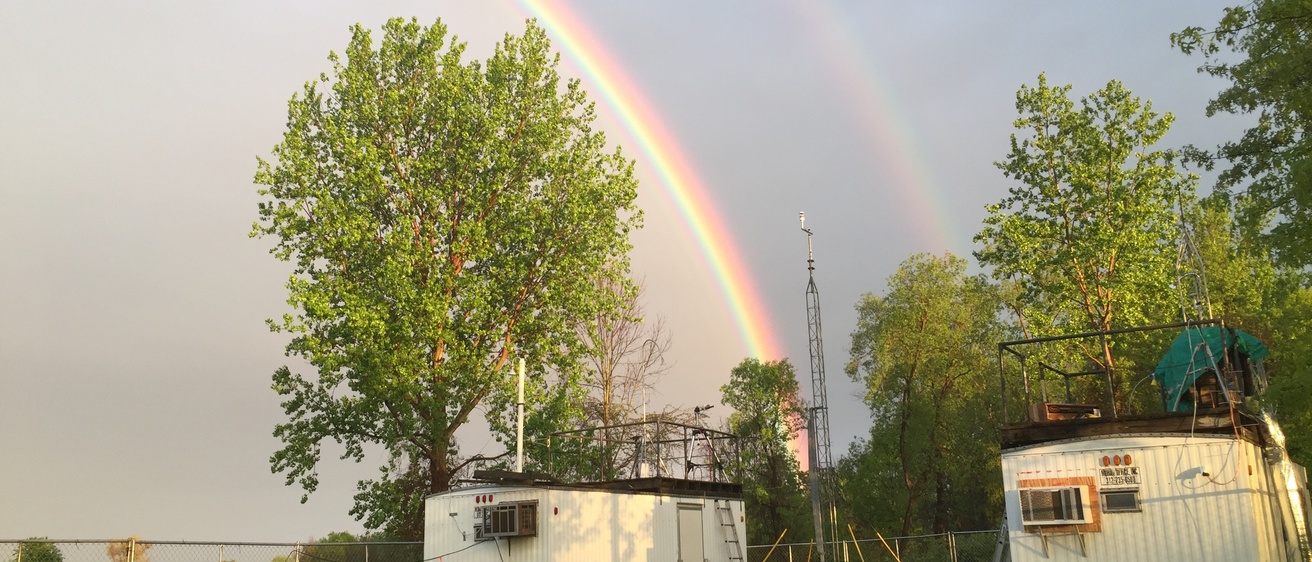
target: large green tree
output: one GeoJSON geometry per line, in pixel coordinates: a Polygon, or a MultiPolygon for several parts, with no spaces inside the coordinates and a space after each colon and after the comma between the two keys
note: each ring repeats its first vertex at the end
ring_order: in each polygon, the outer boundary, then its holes
{"type": "MultiPolygon", "coordinates": [[[[1304,0],[1257,0],[1227,9],[1214,28],[1189,27],[1171,36],[1172,43],[1186,54],[1199,54],[1204,60],[1198,71],[1230,82],[1207,106],[1208,116],[1223,113],[1254,116],[1257,120],[1240,137],[1200,154],[1208,166],[1219,165],[1218,196],[1233,195],[1239,227],[1224,236],[1220,248],[1232,248],[1228,253],[1204,250],[1212,299],[1228,322],[1258,335],[1269,344],[1273,353],[1267,362],[1272,384],[1263,401],[1274,408],[1285,430],[1291,455],[1300,463],[1312,462],[1312,405],[1308,400],[1312,368],[1312,322],[1312,297],[1305,269],[1312,261],[1312,87],[1312,4],[1304,0]],[[1273,251],[1279,266],[1272,266],[1267,248],[1273,251]]],[[[1231,197],[1215,197],[1229,203],[1231,197]]]]}
{"type": "Polygon", "coordinates": [[[731,371],[730,381],[721,387],[722,403],[735,409],[727,420],[730,431],[739,437],[740,455],[729,467],[731,477],[743,484],[745,509],[748,514],[748,544],[768,544],[774,542],[783,531],[790,529],[793,541],[810,536],[810,509],[803,491],[799,464],[794,447],[805,421],[795,370],[788,359],[770,362],[748,357],[731,371]]]}
{"type": "Polygon", "coordinates": [[[1207,104],[1207,113],[1255,114],[1257,122],[1237,140],[1224,143],[1206,155],[1214,163],[1219,160],[1224,168],[1218,179],[1218,187],[1224,190],[1239,189],[1256,204],[1246,206],[1241,218],[1251,225],[1265,222],[1274,215],[1279,220],[1266,234],[1284,262],[1295,265],[1312,265],[1312,129],[1312,4],[1306,0],[1257,0],[1227,9],[1215,28],[1189,27],[1171,37],[1172,43],[1187,54],[1201,54],[1205,59],[1198,71],[1227,80],[1230,84],[1207,104]]]}
{"type": "Polygon", "coordinates": [[[846,373],[866,388],[865,400],[871,411],[872,425],[868,440],[858,442],[839,464],[846,508],[866,533],[896,527],[903,536],[915,533],[985,528],[995,525],[1001,514],[1001,495],[991,476],[998,472],[997,425],[996,343],[1011,335],[1001,318],[1002,300],[997,288],[980,276],[966,276],[966,260],[949,254],[941,257],[921,254],[908,258],[890,278],[885,296],[867,293],[861,297],[846,373]]]}
{"type": "Polygon", "coordinates": [[[368,446],[379,446],[386,456],[379,479],[361,482],[353,513],[369,527],[402,538],[417,538],[422,526],[422,496],[446,489],[463,465],[455,435],[479,405],[486,405],[493,428],[510,427],[503,413],[513,411],[512,359],[526,358],[533,367],[529,398],[540,406],[529,428],[544,431],[567,415],[578,386],[579,321],[617,305],[614,291],[602,290],[598,278],[625,285],[630,231],[640,223],[631,161],[606,147],[604,135],[592,129],[593,109],[577,81],[561,81],[546,33],[531,21],[522,36],[507,35],[484,63],[463,61],[464,45],[448,37],[445,25],[393,19],[385,24],[380,45],[364,27],[355,25],[344,57],[330,54],[331,68],[289,102],[287,130],[268,161],[260,159],[255,179],[263,196],[253,234],[274,239],[273,255],[295,266],[287,285],[292,311],[269,326],[292,336],[286,353],[303,359],[313,371],[307,376],[283,366],[272,377],[288,419],[273,431],[284,445],[271,458],[272,469],[313,493],[324,443],[332,439],[345,447],[343,458],[364,459],[368,446]]]}
{"type": "Polygon", "coordinates": [[[1287,447],[1292,457],[1302,465],[1312,461],[1312,366],[1312,289],[1308,288],[1308,273],[1300,268],[1279,264],[1261,240],[1260,226],[1236,220],[1231,198],[1222,191],[1204,199],[1189,215],[1194,238],[1205,267],[1207,286],[1213,315],[1224,320],[1227,326],[1238,328],[1256,336],[1269,346],[1271,353],[1264,363],[1271,385],[1260,400],[1277,415],[1287,439],[1287,447]]]}
{"type": "MultiPolygon", "coordinates": [[[[983,246],[974,255],[997,279],[1015,281],[1020,289],[1018,312],[1030,336],[1106,330],[1161,321],[1171,317],[1178,303],[1172,285],[1175,278],[1175,242],[1180,222],[1175,208],[1193,201],[1196,178],[1177,169],[1177,153],[1155,147],[1172,124],[1172,114],[1160,114],[1116,80],[1076,103],[1069,96],[1070,86],[1050,86],[1043,74],[1035,87],[1023,85],[1017,95],[1017,118],[1009,155],[997,165],[1015,184],[1001,202],[989,206],[984,228],[974,239],[983,246]]],[[[1118,406],[1125,393],[1110,339],[1079,349],[1085,360],[1114,374],[1113,386],[1118,406]]]]}

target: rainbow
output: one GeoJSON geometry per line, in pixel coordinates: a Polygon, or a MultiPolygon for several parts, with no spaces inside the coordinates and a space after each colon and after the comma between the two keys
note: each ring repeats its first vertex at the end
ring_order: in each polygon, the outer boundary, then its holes
{"type": "Polygon", "coordinates": [[[748,355],[765,360],[775,360],[783,355],[781,346],[747,267],[706,186],[693,166],[638,87],[627,75],[622,66],[608,56],[606,48],[596,39],[585,24],[564,2],[553,0],[521,0],[520,4],[533,16],[578,68],[637,143],[640,152],[659,178],[661,186],[689,231],[709,272],[738,328],[748,355]]]}
{"type": "Polygon", "coordinates": [[[908,211],[903,216],[915,218],[910,227],[915,229],[915,239],[926,246],[913,251],[940,252],[950,250],[959,255],[969,254],[970,247],[954,247],[956,241],[971,239],[957,230],[958,222],[946,212],[945,200],[931,167],[920,154],[918,136],[897,110],[898,101],[875,60],[869,54],[871,49],[863,45],[849,23],[853,18],[840,15],[832,2],[823,0],[789,3],[797,9],[799,22],[808,30],[808,34],[828,55],[824,61],[832,67],[852,103],[848,106],[865,137],[870,149],[886,167],[894,182],[892,192],[901,196],[903,205],[908,211]]]}

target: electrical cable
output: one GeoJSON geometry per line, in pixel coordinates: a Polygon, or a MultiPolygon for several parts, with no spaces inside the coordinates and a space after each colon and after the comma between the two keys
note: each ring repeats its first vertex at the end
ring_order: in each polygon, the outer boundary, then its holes
{"type": "MultiPolygon", "coordinates": [[[[1230,419],[1235,438],[1232,446],[1235,451],[1235,461],[1232,472],[1232,476],[1229,480],[1222,482],[1217,481],[1209,473],[1205,476],[1210,483],[1223,486],[1231,484],[1237,480],[1239,466],[1242,460],[1242,439],[1236,414],[1236,407],[1231,398],[1229,389],[1224,384],[1221,367],[1217,362],[1207,341],[1202,326],[1188,329],[1197,331],[1200,338],[1200,343],[1194,347],[1195,352],[1191,354],[1186,373],[1192,373],[1196,371],[1196,356],[1199,349],[1204,350],[1205,354],[1219,385],[1226,394],[1225,399],[1228,407],[1230,419]]],[[[1199,407],[1199,393],[1196,389],[1193,393],[1193,403],[1189,436],[1186,441],[1194,436],[1196,428],[1197,416],[1197,411],[1199,407]]],[[[1222,335],[1223,353],[1228,353],[1224,345],[1224,335],[1222,335]]]]}
{"type": "Polygon", "coordinates": [[[430,562],[435,560],[439,560],[447,556],[459,553],[479,545],[487,543],[489,541],[477,541],[468,546],[452,551],[432,557],[426,558],[416,561],[417,562],[430,562]]]}
{"type": "MultiPolygon", "coordinates": [[[[444,558],[444,557],[459,553],[490,541],[476,541],[474,543],[459,549],[432,557],[422,558],[412,562],[430,562],[444,558]]],[[[300,553],[303,556],[326,562],[344,562],[342,561],[323,557],[307,551],[301,550],[300,553]]],[[[320,543],[316,546],[325,546],[330,545],[333,543],[320,543]]],[[[293,549],[292,554],[299,550],[299,546],[297,549],[293,549]]],[[[498,553],[500,554],[499,546],[498,553]]]]}
{"type": "Polygon", "coordinates": [[[1211,483],[1222,486],[1231,484],[1237,480],[1239,465],[1241,464],[1243,454],[1242,439],[1240,432],[1238,420],[1236,418],[1236,409],[1234,404],[1228,400],[1230,408],[1230,418],[1235,437],[1232,447],[1235,449],[1235,462],[1231,479],[1224,482],[1218,482],[1209,476],[1208,479],[1211,483]]]}

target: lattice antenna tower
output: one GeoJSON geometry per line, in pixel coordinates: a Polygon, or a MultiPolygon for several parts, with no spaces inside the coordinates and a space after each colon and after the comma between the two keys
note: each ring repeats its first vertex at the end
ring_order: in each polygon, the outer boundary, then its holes
{"type": "Polygon", "coordinates": [[[1180,237],[1176,266],[1177,280],[1177,289],[1180,299],[1182,320],[1187,321],[1212,319],[1212,311],[1203,261],[1193,239],[1184,214],[1183,203],[1179,202],[1180,237]]]}
{"type": "Polygon", "coordinates": [[[812,231],[805,227],[805,212],[799,214],[801,229],[807,235],[808,253],[808,282],[806,294],[813,399],[808,418],[808,449],[809,480],[816,541],[819,546],[819,562],[827,562],[825,543],[837,544],[838,534],[834,496],[833,476],[834,466],[832,460],[824,363],[822,326],[819,293],[814,278],[814,262],[812,248],[812,231]],[[824,533],[827,525],[829,534],[824,533]]]}

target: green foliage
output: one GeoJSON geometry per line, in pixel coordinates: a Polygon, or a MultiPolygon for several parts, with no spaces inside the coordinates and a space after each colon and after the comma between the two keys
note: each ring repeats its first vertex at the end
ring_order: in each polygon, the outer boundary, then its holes
{"type": "Polygon", "coordinates": [[[330,533],[301,547],[302,560],[307,560],[311,562],[365,562],[365,554],[363,545],[353,544],[345,544],[338,546],[333,546],[334,543],[358,543],[362,540],[349,532],[340,531],[330,533]]]}
{"type": "Polygon", "coordinates": [[[1266,362],[1272,383],[1262,400],[1274,410],[1286,436],[1286,447],[1294,461],[1305,466],[1312,464],[1312,289],[1302,285],[1283,298],[1277,313],[1271,347],[1272,354],[1266,362]]]}
{"type": "MultiPolygon", "coordinates": [[[[1196,178],[1177,171],[1175,152],[1152,149],[1172,124],[1172,114],[1159,114],[1116,81],[1075,103],[1069,97],[1070,86],[1052,87],[1041,74],[1036,87],[1022,86],[1016,97],[1019,117],[1013,124],[1022,133],[1011,136],[1011,152],[998,166],[1008,178],[1019,182],[1000,203],[989,206],[984,228],[974,239],[984,247],[974,254],[982,265],[993,267],[994,278],[1017,282],[1020,292],[1017,309],[1027,334],[1037,336],[1107,330],[1117,326],[1145,325],[1171,318],[1178,308],[1172,287],[1175,276],[1175,242],[1179,221],[1173,207],[1193,202],[1196,178]]],[[[1085,361],[1115,371],[1115,361],[1110,343],[1081,351],[1085,361]]],[[[1116,380],[1118,402],[1127,390],[1116,380]]]]}
{"type": "Polygon", "coordinates": [[[310,378],[281,367],[272,378],[288,420],[274,429],[284,446],[271,457],[272,469],[312,493],[325,439],[344,445],[344,458],[363,460],[367,446],[379,446],[388,456],[378,480],[361,482],[352,513],[370,528],[411,540],[422,527],[421,497],[446,488],[469,459],[460,460],[455,434],[479,405],[485,406],[492,428],[507,436],[514,389],[510,359],[526,358],[531,366],[529,432],[544,433],[577,416],[578,320],[616,307],[614,293],[598,290],[598,278],[626,285],[628,232],[640,224],[632,165],[618,150],[607,154],[603,134],[592,130],[593,109],[576,81],[561,83],[545,32],[530,21],[522,37],[507,35],[485,63],[461,61],[465,45],[448,41],[446,27],[394,19],[385,24],[382,44],[375,47],[369,31],[356,24],[345,58],[330,54],[333,68],[290,100],[287,129],[270,162],[260,159],[255,181],[264,186],[254,235],[273,237],[273,254],[295,266],[287,285],[292,313],[270,323],[271,329],[293,335],[286,353],[304,359],[316,371],[310,378]]]}
{"type": "Polygon", "coordinates": [[[1205,60],[1199,71],[1231,82],[1207,105],[1207,113],[1256,114],[1257,122],[1236,141],[1227,142],[1205,157],[1225,162],[1226,167],[1218,178],[1219,189],[1241,188],[1253,204],[1245,207],[1240,219],[1250,225],[1265,223],[1274,213],[1280,220],[1266,235],[1285,264],[1312,265],[1312,137],[1308,137],[1312,122],[1312,41],[1312,4],[1304,0],[1260,0],[1227,9],[1216,27],[1209,31],[1193,26],[1171,36],[1172,43],[1186,54],[1201,54],[1205,60]]]}
{"type": "Polygon", "coordinates": [[[994,411],[999,401],[996,383],[995,345],[1012,334],[1000,317],[1003,302],[998,289],[981,277],[966,277],[966,260],[948,254],[942,257],[919,254],[906,260],[889,280],[886,296],[864,295],[857,306],[858,319],[846,372],[866,388],[865,399],[872,412],[870,439],[856,443],[838,466],[845,508],[866,534],[897,527],[902,534],[985,528],[996,524],[1002,509],[1000,490],[996,484],[999,462],[994,411]]]}
{"type": "Polygon", "coordinates": [[[46,541],[48,537],[32,537],[18,545],[10,562],[18,562],[21,556],[21,562],[63,562],[63,554],[54,543],[40,541],[46,541]]]}
{"type": "Polygon", "coordinates": [[[1195,245],[1204,264],[1212,317],[1223,319],[1228,326],[1244,330],[1265,342],[1271,343],[1274,315],[1282,297],[1292,287],[1258,238],[1258,234],[1242,227],[1235,219],[1236,214],[1230,198],[1220,192],[1203,199],[1186,214],[1195,245]]]}
{"type": "Polygon", "coordinates": [[[811,529],[809,505],[803,491],[800,468],[793,446],[805,422],[804,409],[799,395],[795,369],[787,359],[771,362],[748,357],[733,369],[729,383],[721,387],[722,403],[735,409],[728,419],[729,431],[739,436],[740,456],[729,468],[730,478],[743,484],[744,501],[748,524],[748,544],[772,544],[786,528],[789,532],[788,541],[802,540],[811,529]]]}
{"type": "Polygon", "coordinates": [[[1299,269],[1280,265],[1264,245],[1260,232],[1253,230],[1254,225],[1235,219],[1243,212],[1234,210],[1232,198],[1221,192],[1203,199],[1189,214],[1192,232],[1204,264],[1213,316],[1224,320],[1226,325],[1246,331],[1267,344],[1272,353],[1264,362],[1271,385],[1260,400],[1276,414],[1286,435],[1289,452],[1296,462],[1312,461],[1312,388],[1308,381],[1312,379],[1312,291],[1308,287],[1307,275],[1299,269]]]}
{"type": "Polygon", "coordinates": [[[330,533],[319,539],[311,538],[297,546],[298,550],[272,558],[272,562],[411,562],[422,558],[422,545],[411,542],[398,543],[396,538],[386,535],[366,533],[358,535],[343,531],[330,533]]]}

